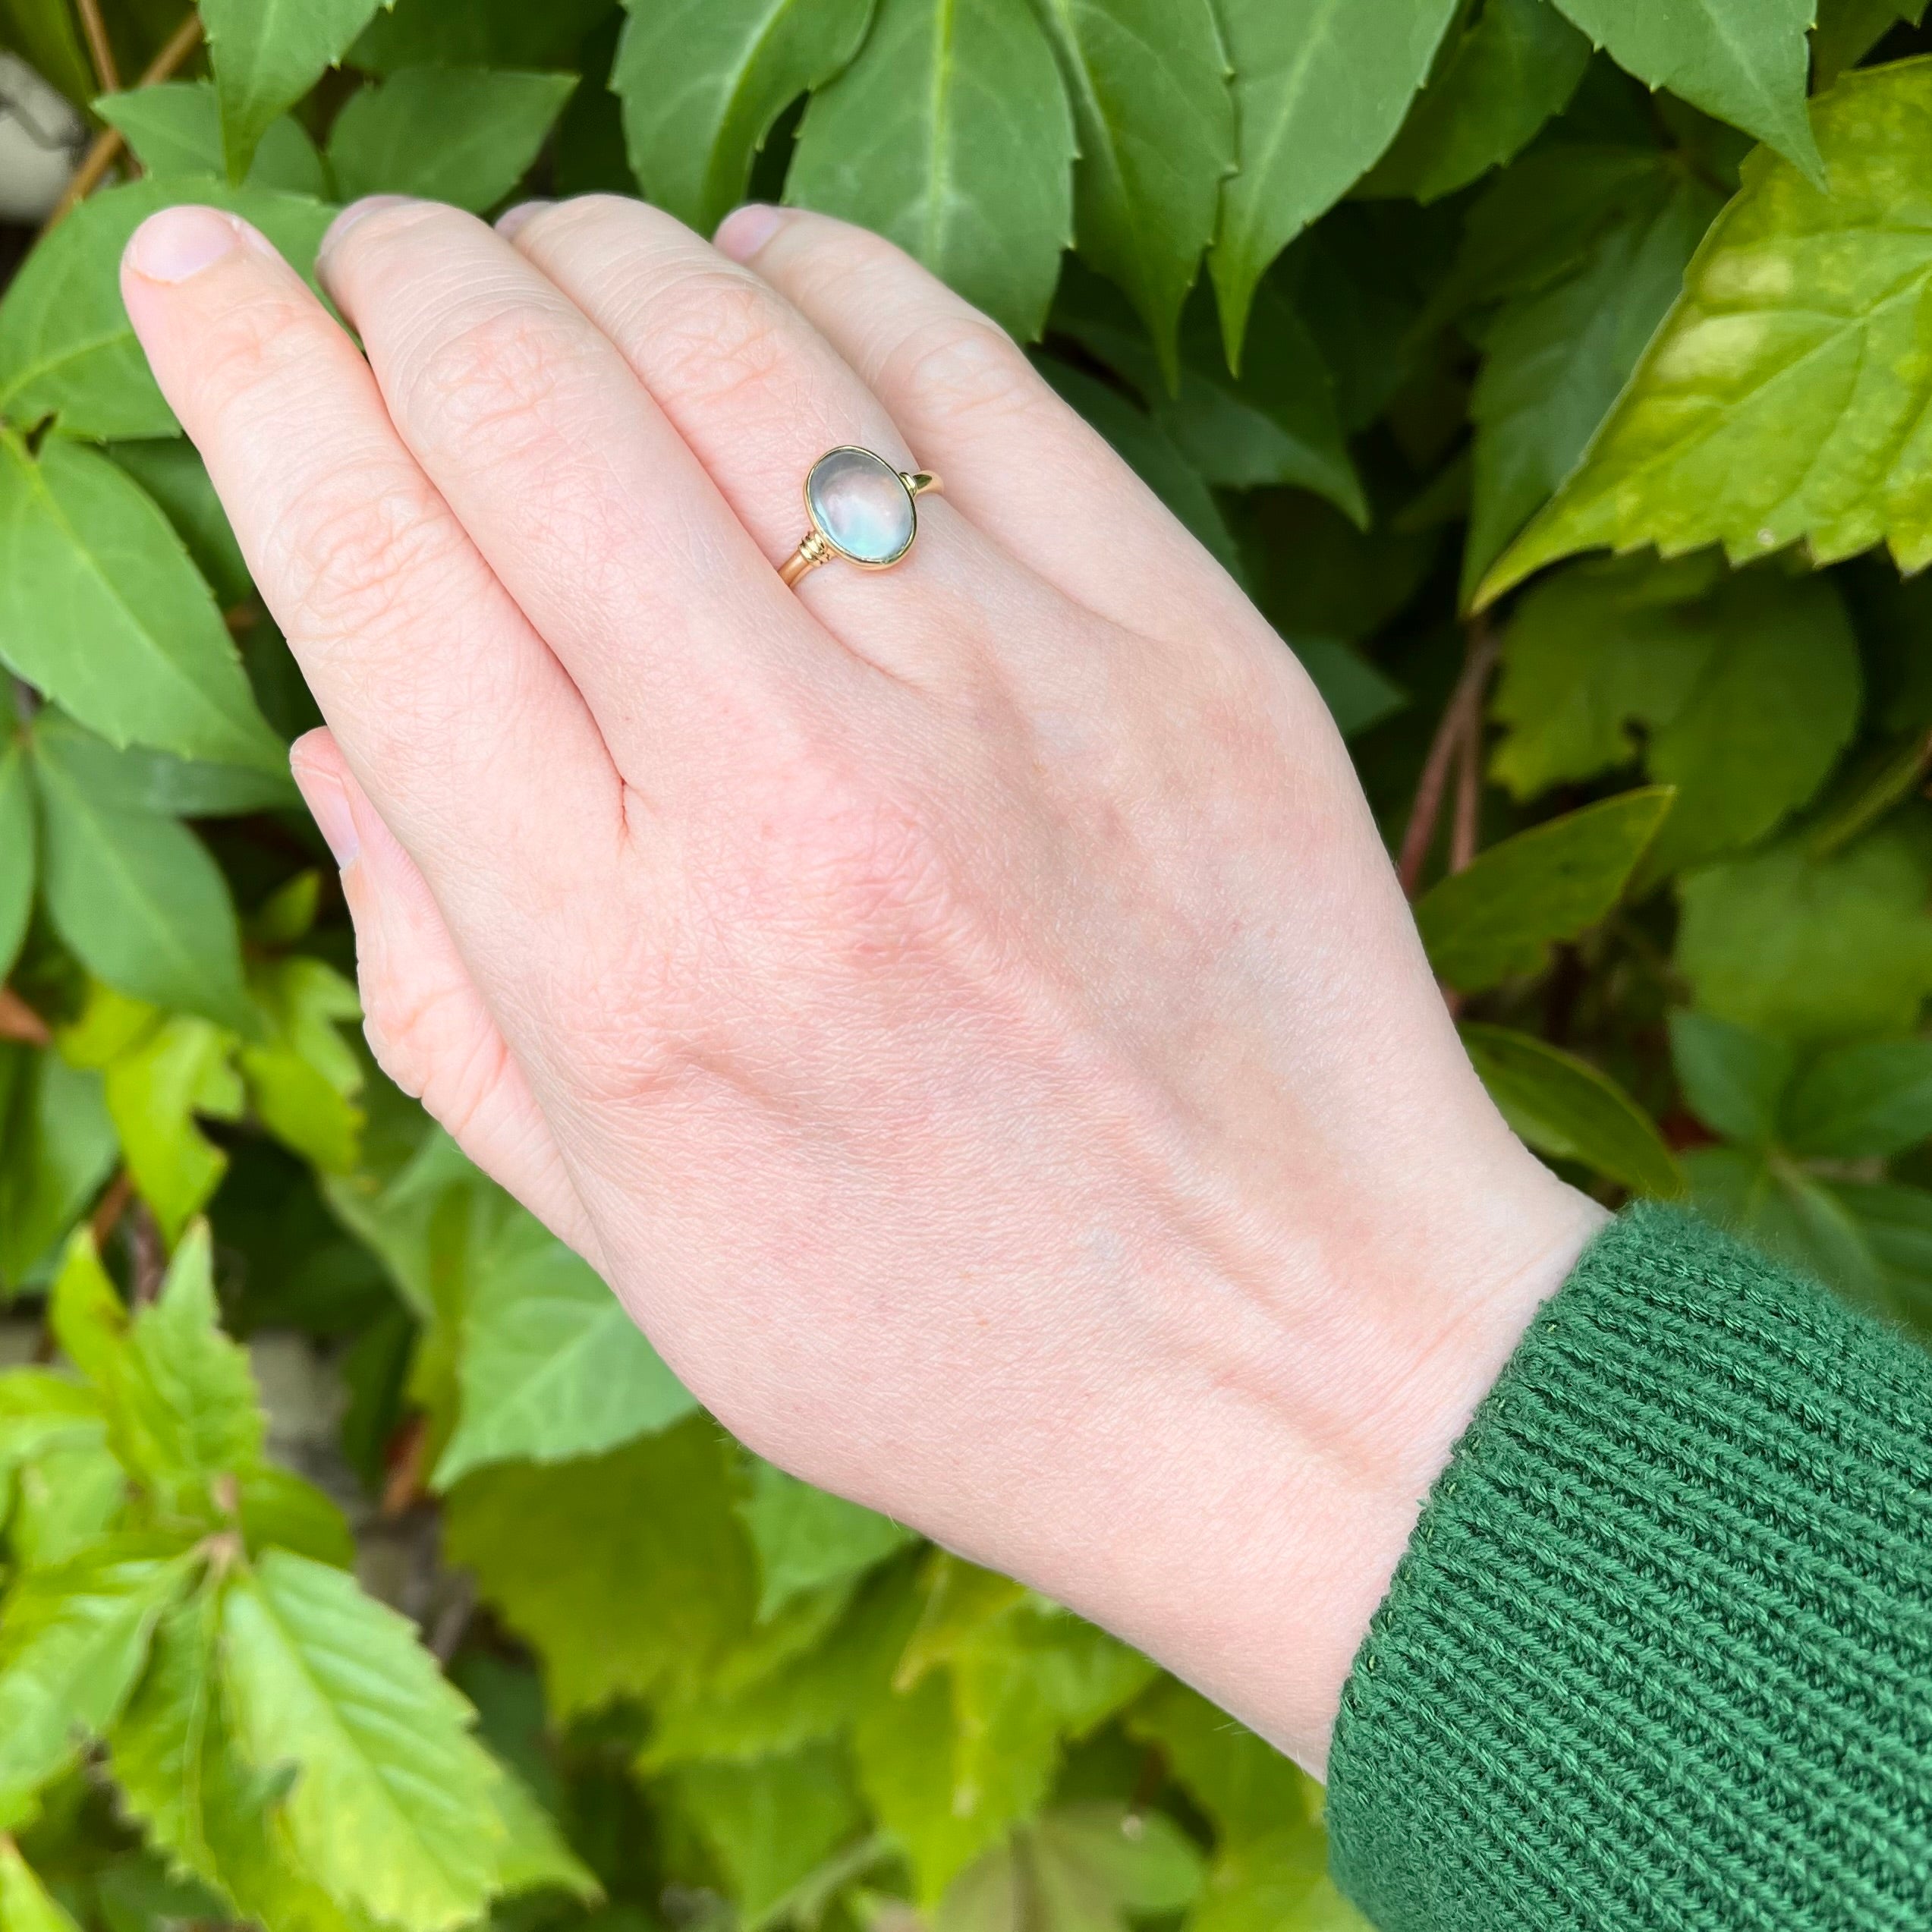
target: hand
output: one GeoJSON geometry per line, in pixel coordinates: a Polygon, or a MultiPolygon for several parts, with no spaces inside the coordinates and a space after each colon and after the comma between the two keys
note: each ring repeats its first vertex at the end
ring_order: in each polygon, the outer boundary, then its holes
{"type": "Polygon", "coordinates": [[[130,247],[124,295],[162,386],[205,457],[262,589],[330,722],[296,749],[300,784],[342,865],[376,1053],[479,1163],[591,1260],[701,1401],[759,1452],[1026,1581],[1126,1636],[1318,1769],[1342,1681],[1430,1483],[1523,1328],[1601,1217],[1511,1137],[1463,1057],[1342,744],[1296,661],[1223,574],[996,329],[883,241],[809,214],[742,210],[713,247],[647,206],[594,197],[488,226],[440,206],[377,201],[349,209],[324,248],[323,275],[369,360],[252,230],[203,209],[157,215],[130,247]],[[850,442],[944,477],[909,559],[883,575],[835,563],[786,590],[776,570],[804,533],[800,483],[823,451],[850,442]]]}

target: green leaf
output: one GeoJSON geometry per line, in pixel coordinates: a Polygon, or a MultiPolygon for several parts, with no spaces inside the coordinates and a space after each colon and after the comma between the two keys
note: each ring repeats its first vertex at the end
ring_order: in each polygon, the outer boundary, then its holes
{"type": "MultiPolygon", "coordinates": [[[[1523,195],[1543,187],[1556,205],[1575,209],[1583,219],[1562,231],[1550,256],[1528,252],[1518,272],[1529,285],[1511,292],[1488,319],[1471,329],[1485,357],[1470,407],[1475,427],[1472,507],[1462,587],[1466,597],[1496,555],[1572,472],[1682,288],[1685,270],[1720,205],[1720,197],[1698,177],[1661,156],[1632,157],[1556,147],[1498,184],[1490,219],[1515,216],[1523,195]]],[[[1540,221],[1523,225],[1525,237],[1540,233],[1540,221]]]]}
{"type": "MultiPolygon", "coordinates": [[[[188,81],[151,85],[102,96],[93,103],[97,114],[121,133],[148,174],[159,179],[219,177],[225,173],[219,100],[212,82],[188,81]]],[[[328,189],[325,171],[313,143],[298,122],[284,115],[267,128],[247,175],[248,186],[323,198],[328,189]]]]}
{"type": "Polygon", "coordinates": [[[234,1916],[294,1932],[376,1932],[372,1921],[338,1906],[304,1862],[285,1816],[290,1780],[285,1773],[263,1774],[242,1757],[219,1675],[225,1601],[233,1578],[211,1581],[163,1617],[156,1632],[151,1665],[109,1738],[112,1766],[125,1806],[176,1869],[189,1871],[234,1904],[234,1916]]]}
{"type": "Polygon", "coordinates": [[[242,814],[290,807],[299,798],[285,772],[181,758],[139,744],[118,748],[49,706],[36,716],[30,740],[33,759],[41,768],[56,767],[60,780],[83,793],[102,809],[114,813],[200,818],[242,814]]]}
{"type": "Polygon", "coordinates": [[[117,1151],[116,1136],[105,1104],[101,1075],[93,1071],[70,1066],[58,1054],[0,1045],[0,1292],[17,1288],[43,1262],[112,1169],[117,1151]]]}
{"type": "Polygon", "coordinates": [[[36,461],[11,437],[0,438],[0,659],[81,722],[119,746],[140,741],[180,754],[272,772],[285,763],[286,750],[261,716],[216,603],[164,514],[128,476],[95,450],[49,438],[36,461]]]}
{"type": "Polygon", "coordinates": [[[190,1230],[172,1260],[158,1298],[138,1311],[129,1326],[112,1386],[103,1391],[123,1457],[162,1509],[188,1520],[218,1525],[232,1514],[216,1493],[222,1477],[236,1482],[260,1465],[263,1452],[264,1423],[246,1354],[220,1330],[213,1288],[211,1239],[205,1221],[190,1230]]]}
{"type": "Polygon", "coordinates": [[[1784,1043],[1704,1013],[1680,1010],[1670,1015],[1670,1040],[1674,1068],[1689,1107],[1705,1125],[1724,1137],[1753,1148],[1767,1147],[1776,1137],[1780,1106],[1794,1071],[1795,1056],[1784,1043]]]}
{"type": "Polygon", "coordinates": [[[1117,1804],[1090,1802],[1051,1811],[1015,1834],[1010,1842],[989,1852],[955,1881],[932,1916],[935,1932],[1125,1932],[1126,1915],[1163,1915],[1182,1911],[1195,1902],[1202,1888],[1201,1855],[1179,1828],[1160,1812],[1128,1811],[1117,1804]]]}
{"type": "Polygon", "coordinates": [[[1900,21],[1917,26],[1924,15],[1925,0],[1819,0],[1811,39],[1813,87],[1819,93],[1830,90],[1845,70],[1858,64],[1900,21]]]}
{"type": "Polygon", "coordinates": [[[377,0],[203,0],[202,10],[220,106],[223,151],[231,180],[243,179],[266,129],[340,59],[376,11],[377,0]]]}
{"type": "Polygon", "coordinates": [[[1932,1041],[1915,1039],[1868,1042],[1826,1054],[1805,1067],[1785,1099],[1782,1117],[1784,1141],[1792,1151],[1802,1156],[1852,1160],[1893,1157],[1932,1135],[1932,1041]]]}
{"type": "Polygon", "coordinates": [[[367,71],[386,75],[402,68],[430,65],[519,68],[559,68],[574,65],[587,34],[618,10],[618,0],[551,0],[536,8],[525,0],[467,0],[454,7],[446,0],[396,0],[392,11],[378,14],[351,47],[348,63],[367,71]]]}
{"type": "Polygon", "coordinates": [[[1036,365],[1059,395],[1100,433],[1147,486],[1224,568],[1238,579],[1244,574],[1238,547],[1209,486],[1160,423],[1116,389],[1054,357],[1037,356],[1036,365]]]}
{"type": "Polygon", "coordinates": [[[869,1700],[851,1734],[862,1785],[881,1823],[904,1847],[921,1901],[935,1901],[958,1874],[1046,1801],[1065,1741],[1084,1735],[1145,1688],[1153,1667],[1114,1640],[1062,1611],[1028,1601],[1017,1584],[938,1554],[927,1565],[927,1603],[893,1676],[891,1695],[869,1700]]]}
{"type": "Polygon", "coordinates": [[[0,1615],[0,1812],[40,1787],[75,1761],[81,1743],[112,1723],[143,1668],[154,1625],[186,1579],[183,1561],[151,1538],[106,1538],[64,1563],[32,1571],[13,1584],[0,1615]]]}
{"type": "Polygon", "coordinates": [[[824,1744],[813,1744],[795,1752],[742,1764],[693,1764],[672,1773],[672,1786],[679,1811],[689,1818],[719,1861],[739,1912],[754,1924],[862,1826],[864,1818],[844,1755],[824,1744]]]}
{"type": "Polygon", "coordinates": [[[562,1891],[587,1904],[598,1901],[603,1890],[595,1874],[571,1852],[552,1818],[522,1780],[500,1761],[495,1764],[492,1809],[503,1828],[494,1889],[502,1896],[509,1896],[540,1891],[562,1891]]]}
{"type": "Polygon", "coordinates": [[[1809,73],[1809,34],[1817,0],[1555,0],[1555,4],[1620,65],[1654,88],[1665,88],[1771,146],[1822,185],[1826,169],[1807,118],[1805,98],[1809,73]]]}
{"type": "Polygon", "coordinates": [[[853,1579],[917,1540],[915,1534],[883,1515],[798,1480],[762,1460],[754,1465],[750,1492],[738,1506],[757,1552],[763,1585],[757,1612],[761,1620],[770,1619],[795,1599],[832,1584],[853,1579]]]}
{"type": "MultiPolygon", "coordinates": [[[[1172,381],[1125,303],[1106,285],[1075,265],[1064,276],[1051,321],[1054,332],[1068,335],[1130,384],[1200,480],[1238,489],[1272,484],[1298,486],[1325,497],[1364,529],[1369,511],[1341,424],[1333,383],[1317,345],[1276,282],[1266,282],[1258,293],[1247,360],[1239,379],[1229,371],[1211,315],[1204,301],[1191,306],[1183,333],[1178,382],[1172,381]]],[[[1047,372],[1057,383],[1057,365],[1047,372]]]]}
{"type": "Polygon", "coordinates": [[[360,1001],[354,985],[318,958],[292,956],[260,964],[249,971],[250,991],[268,1030],[264,1043],[243,1045],[238,1061],[256,1113],[270,1132],[323,1172],[347,1173],[356,1166],[364,1115],[355,1100],[364,1083],[362,1063],[336,1029],[339,1024],[361,1018],[360,1001]]]}
{"type": "Polygon", "coordinates": [[[1621,1087],[1589,1063],[1540,1040],[1502,1027],[1467,1023],[1461,1028],[1464,1043],[1493,1100],[1513,1131],[1531,1147],[1552,1158],[1575,1160],[1639,1194],[1669,1197],[1682,1194],[1684,1183],[1676,1160],[1647,1115],[1621,1087]]]}
{"type": "Polygon", "coordinates": [[[1080,153],[1075,177],[1075,228],[1081,257],[1127,294],[1147,326],[1170,389],[1179,382],[1178,328],[1182,311],[1216,225],[1222,182],[1235,166],[1235,125],[1228,60],[1210,0],[1038,0],[1073,105],[1080,153]]]}
{"type": "Polygon", "coordinates": [[[334,121],[327,152],[339,194],[347,201],[376,193],[395,193],[436,200],[481,213],[505,199],[527,173],[576,85],[575,75],[442,67],[406,68],[350,97],[334,121]]]}
{"type": "Polygon", "coordinates": [[[1590,43],[1546,0],[1486,0],[1480,12],[1455,33],[1427,87],[1411,109],[1396,142],[1361,184],[1367,194],[1411,197],[1427,204],[1465,187],[1493,168],[1512,160],[1547,122],[1568,105],[1590,60],[1590,43]]]}
{"type": "Polygon", "coordinates": [[[104,807],[55,767],[39,768],[45,829],[46,893],[49,913],[61,937],[89,969],[118,991],[167,1009],[201,1015],[237,1030],[255,1031],[259,1024],[244,991],[238,927],[225,878],[200,842],[183,826],[169,820],[104,807]]]}
{"type": "Polygon", "coordinates": [[[165,512],[188,550],[190,556],[225,609],[247,604],[253,595],[253,583],[241,549],[199,453],[185,437],[142,439],[114,444],[107,452],[165,512]]]}
{"type": "Polygon", "coordinates": [[[1493,716],[1509,729],[1492,758],[1492,773],[1520,798],[1557,783],[1594,779],[1641,755],[1651,778],[1678,788],[1679,803],[1643,870],[1647,881],[1758,839],[1815,795],[1857,727],[1862,686],[1856,641],[1836,587],[1828,580],[1795,581],[1762,570],[1726,578],[1701,559],[1665,568],[1642,562],[1585,564],[1553,577],[1525,596],[1506,634],[1493,716]]]}
{"type": "Polygon", "coordinates": [[[1795,843],[1704,870],[1679,882],[1682,913],[1675,962],[1694,990],[1698,1004],[1714,1015],[1796,1045],[1817,1045],[1912,1032],[1932,983],[1932,920],[1925,908],[1932,892],[1932,840],[1922,820],[1896,820],[1842,852],[1820,859],[1795,843]]]}
{"type": "Polygon", "coordinates": [[[289,1835],[303,1859],[334,1896],[374,1916],[426,1932],[468,1922],[479,1915],[493,1886],[503,1828],[491,1808],[497,1767],[467,1729],[472,1713],[401,1618],[367,1596],[343,1571],[272,1550],[228,1590],[222,1616],[223,1679],[238,1738],[247,1757],[262,1772],[288,1765],[297,1773],[285,1805],[289,1835]]]}
{"type": "Polygon", "coordinates": [[[1886,1273],[1858,1221],[1835,1190],[1782,1159],[1735,1147],[1705,1148],[1688,1152],[1683,1163],[1694,1205],[1700,1212],[1789,1265],[1809,1273],[1860,1305],[1883,1310],[1887,1301],[1886,1273]]]}
{"type": "Polygon", "coordinates": [[[1053,292],[1062,250],[1072,239],[1072,167],[1076,145],[1072,117],[1053,49],[1028,0],[882,0],[864,49],[841,75],[814,94],[802,122],[785,190],[787,200],[856,222],[895,241],[1022,341],[1039,335],[1053,292]]]}
{"type": "Polygon", "coordinates": [[[1932,348],[1921,340],[1918,314],[1932,273],[1932,234],[1923,217],[1925,157],[1932,154],[1932,60],[1920,59],[1850,74],[1815,107],[1816,126],[1833,181],[1827,196],[1788,165],[1761,152],[1745,165],[1743,189],[1712,229],[1687,276],[1686,288],[1575,474],[1484,581],[1480,596],[1487,603],[1553,559],[1583,549],[1653,545],[1668,555],[1721,543],[1734,560],[1767,554],[1802,539],[1816,562],[1835,562],[1886,540],[1905,570],[1932,561],[1932,495],[1924,405],[1932,393],[1932,348]],[[1880,369],[1884,382],[1859,379],[1880,369]]]}
{"type": "Polygon", "coordinates": [[[341,1508],[320,1488],[287,1469],[263,1462],[243,1473],[238,1485],[236,1513],[247,1550],[253,1555],[275,1547],[338,1569],[351,1569],[356,1562],[357,1548],[341,1508]]]}
{"type": "MultiPolygon", "coordinates": [[[[173,436],[180,428],[155,382],[121,298],[118,271],[126,245],[140,223],[160,208],[192,200],[239,213],[264,233],[300,271],[311,276],[317,247],[335,210],[313,199],[204,181],[147,179],[104,190],[86,200],[33,250],[0,300],[0,414],[20,426],[52,414],[65,436],[105,439],[173,436]]],[[[228,0],[228,5],[255,4],[255,0],[228,0]]]]}
{"type": "Polygon", "coordinates": [[[155,1027],[105,1066],[104,1094],[136,1190],[153,1210],[165,1240],[172,1241],[212,1197],[228,1166],[226,1156],[198,1131],[195,1119],[237,1120],[243,1112],[244,1089],[232,1064],[234,1037],[203,1018],[179,1015],[155,1027]]]}
{"type": "Polygon", "coordinates": [[[552,1468],[514,1462],[476,1471],[452,1490],[445,1507],[444,1538],[448,1559],[474,1569],[483,1593],[542,1658],[550,1706],[561,1718],[597,1707],[619,1695],[643,1696],[679,1679],[702,1675],[732,1641],[750,1631],[757,1591],[750,1548],[732,1509],[735,1485],[726,1447],[707,1418],[698,1417],[601,1457],[552,1468]]]}
{"type": "Polygon", "coordinates": [[[1163,1679],[1132,1707],[1124,1721],[1132,1736],[1161,1748],[1173,1776],[1214,1823],[1221,1840],[1236,1842],[1267,1838],[1298,1823],[1307,1831],[1320,1805],[1320,1788],[1298,1765],[1192,1690],[1173,1679],[1163,1679]]]}
{"type": "Polygon", "coordinates": [[[106,1422],[99,1396],[91,1387],[61,1373],[31,1367],[11,1369],[0,1374],[0,1470],[38,1458],[52,1449],[105,1441],[106,1422]]]}
{"type": "Polygon", "coordinates": [[[0,1932],[80,1932],[74,1921],[52,1898],[27,1865],[11,1838],[0,1833],[0,1932]]]}
{"type": "MultiPolygon", "coordinates": [[[[33,904],[36,868],[36,814],[25,749],[18,738],[0,740],[0,983],[3,984],[20,952],[33,904]]],[[[5,730],[8,720],[0,717],[0,730],[5,730]]]]}
{"type": "Polygon", "coordinates": [[[1506,979],[1540,971],[1552,942],[1576,938],[1608,915],[1672,805],[1675,791],[1660,787],[1629,792],[1552,820],[1490,848],[1464,871],[1443,879],[1418,903],[1415,915],[1433,967],[1439,976],[1466,993],[1484,990],[1506,979]]]}
{"type": "Polygon", "coordinates": [[[1831,1191],[1853,1222],[1883,1275],[1893,1307],[1923,1327],[1932,1326],[1932,1191],[1897,1184],[1836,1182],[1831,1191]]]}
{"type": "Polygon", "coordinates": [[[1456,11],[1457,0],[1223,0],[1220,14],[1235,70],[1239,168],[1223,189],[1220,230],[1208,259],[1218,294],[1229,363],[1238,367],[1253,295],[1265,271],[1290,240],[1335,203],[1375,161],[1396,135],[1456,11]]]}
{"type": "Polygon", "coordinates": [[[754,161],[781,112],[801,94],[824,87],[857,53],[873,18],[875,0],[628,0],[628,17],[612,72],[611,88],[621,99],[629,162],[644,195],[706,236],[744,197],[754,161]]]}
{"type": "Polygon", "coordinates": [[[694,1411],[697,1403],[665,1364],[619,1301],[587,1263],[530,1216],[518,1211],[474,1262],[475,1276],[464,1315],[459,1374],[462,1402],[459,1423],[435,1470],[436,1486],[445,1488],[473,1469],[516,1458],[550,1464],[606,1451],[638,1436],[660,1431],[694,1411]]]}

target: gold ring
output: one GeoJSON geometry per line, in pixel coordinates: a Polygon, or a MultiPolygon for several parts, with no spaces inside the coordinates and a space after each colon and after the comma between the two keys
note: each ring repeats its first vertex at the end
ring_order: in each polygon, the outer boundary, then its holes
{"type": "Polygon", "coordinates": [[[789,587],[817,566],[837,556],[869,570],[889,569],[907,556],[917,534],[917,498],[942,488],[939,477],[926,471],[900,471],[884,458],[864,448],[845,445],[829,451],[811,467],[803,490],[810,529],[780,569],[781,580],[789,587]]]}

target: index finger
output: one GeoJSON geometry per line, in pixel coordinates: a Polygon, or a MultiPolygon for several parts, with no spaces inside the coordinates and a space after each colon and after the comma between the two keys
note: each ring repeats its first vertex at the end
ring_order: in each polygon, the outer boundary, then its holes
{"type": "Polygon", "coordinates": [[[184,206],[156,213],[133,237],[122,266],[123,299],[163,392],[202,454],[256,579],[359,781],[425,874],[467,952],[518,908],[540,920],[568,866],[595,869],[602,828],[612,840],[621,835],[621,785],[582,698],[397,436],[363,358],[307,288],[260,234],[235,216],[184,206]]]}

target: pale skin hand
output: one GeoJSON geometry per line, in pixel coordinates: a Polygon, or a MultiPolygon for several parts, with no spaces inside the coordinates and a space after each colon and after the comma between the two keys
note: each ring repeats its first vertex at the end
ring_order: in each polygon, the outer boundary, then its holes
{"type": "Polygon", "coordinates": [[[124,292],[161,385],[206,458],[263,590],[330,722],[297,747],[297,776],[344,869],[372,1038],[385,1065],[495,1177],[593,1261],[697,1396],[754,1449],[1036,1586],[1133,1641],[1319,1772],[1348,1666],[1436,1474],[1523,1329],[1603,1217],[1511,1137],[1463,1057],[1342,745],[1296,662],[1223,574],[995,329],[886,243],[821,217],[744,210],[712,246],[645,206],[602,197],[526,212],[503,231],[426,203],[363,203],[332,231],[323,274],[369,360],[251,230],[207,209],[155,216],[130,248],[124,292]],[[851,442],[945,477],[910,560],[883,575],[831,565],[787,591],[775,569],[804,533],[800,481],[824,449],[851,442]]]}

